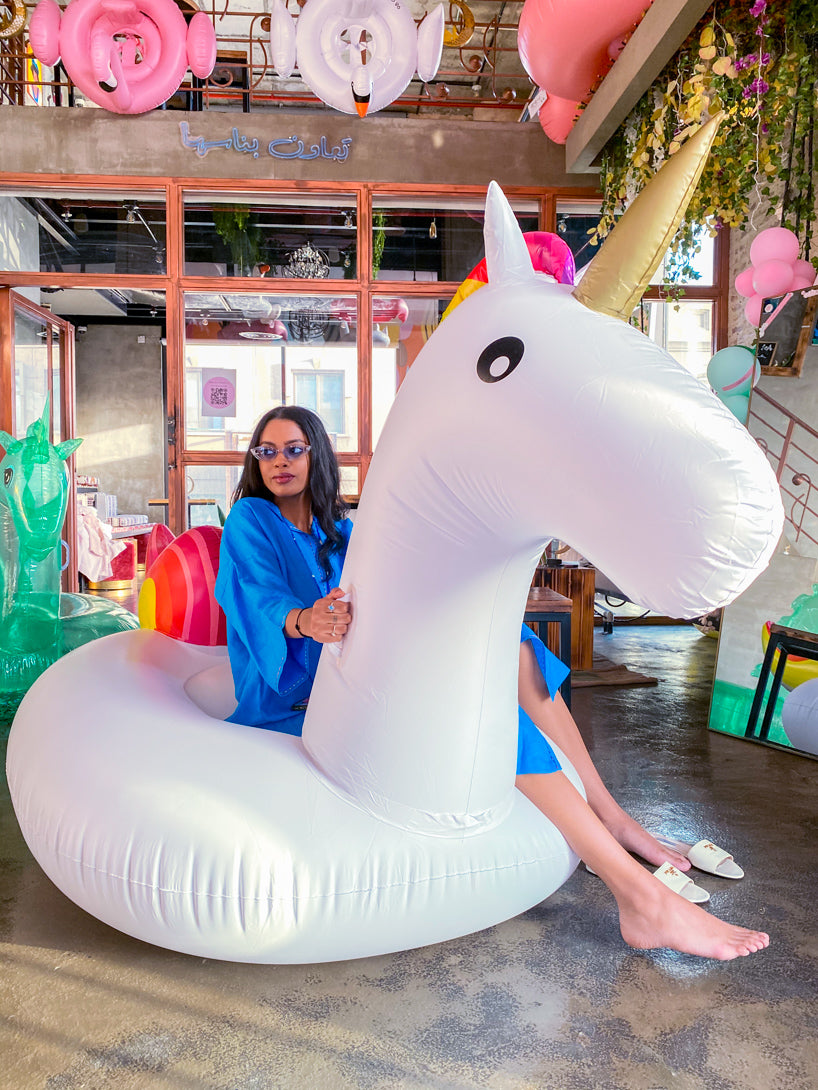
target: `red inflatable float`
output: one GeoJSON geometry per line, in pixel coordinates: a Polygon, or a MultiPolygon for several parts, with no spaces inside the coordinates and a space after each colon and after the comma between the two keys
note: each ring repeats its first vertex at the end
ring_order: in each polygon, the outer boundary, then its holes
{"type": "Polygon", "coordinates": [[[178,640],[203,646],[226,646],[226,623],[224,614],[214,599],[213,590],[218,569],[222,528],[205,525],[190,529],[171,541],[157,553],[147,572],[139,597],[138,612],[141,627],[159,632],[178,640]]]}

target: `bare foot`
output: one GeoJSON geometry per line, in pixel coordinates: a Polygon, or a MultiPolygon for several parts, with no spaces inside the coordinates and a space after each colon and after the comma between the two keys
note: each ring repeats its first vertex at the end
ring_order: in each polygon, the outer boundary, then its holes
{"type": "Polygon", "coordinates": [[[596,811],[599,818],[614,838],[624,849],[659,867],[665,862],[671,862],[679,871],[688,871],[691,866],[690,861],[675,850],[660,843],[611,799],[612,806],[608,807],[605,812],[596,811]]]}
{"type": "Polygon", "coordinates": [[[627,944],[638,949],[669,948],[680,952],[721,960],[730,960],[762,950],[769,945],[769,937],[766,933],[732,925],[713,916],[656,882],[659,888],[646,897],[642,891],[639,896],[620,901],[620,930],[627,944]]]}

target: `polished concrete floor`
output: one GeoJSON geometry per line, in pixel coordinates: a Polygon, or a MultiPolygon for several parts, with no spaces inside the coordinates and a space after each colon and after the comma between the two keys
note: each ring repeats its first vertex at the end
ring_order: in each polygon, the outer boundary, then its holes
{"type": "MultiPolygon", "coordinates": [[[[620,801],[649,827],[692,839],[705,835],[731,849],[748,874],[741,883],[701,876],[716,914],[770,931],[769,950],[728,964],[669,953],[629,951],[620,938],[612,899],[600,881],[581,868],[557,894],[522,916],[484,932],[438,946],[354,962],[284,967],[219,963],[167,952],[125,937],[83,913],[59,893],[40,872],[22,841],[6,792],[0,800],[0,1090],[472,1090],[813,1090],[818,1084],[818,942],[816,938],[818,811],[818,762],[705,730],[716,642],[687,627],[637,626],[595,636],[605,655],[660,678],[658,687],[576,689],[573,710],[599,766],[620,801]]],[[[89,715],[104,714],[89,693],[89,715]]]]}

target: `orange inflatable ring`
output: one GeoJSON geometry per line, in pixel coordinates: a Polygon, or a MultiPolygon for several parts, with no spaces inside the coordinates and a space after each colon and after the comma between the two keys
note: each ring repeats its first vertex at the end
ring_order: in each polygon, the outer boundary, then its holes
{"type": "Polygon", "coordinates": [[[11,38],[20,32],[25,26],[26,10],[24,3],[20,0],[12,0],[12,11],[7,14],[0,22],[0,39],[11,38]]]}

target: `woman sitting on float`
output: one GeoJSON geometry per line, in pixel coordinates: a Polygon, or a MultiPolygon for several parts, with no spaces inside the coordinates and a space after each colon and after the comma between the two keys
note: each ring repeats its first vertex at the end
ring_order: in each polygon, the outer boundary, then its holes
{"type": "MultiPolygon", "coordinates": [[[[285,406],[266,412],[255,428],[223,533],[216,596],[227,617],[228,646],[238,705],[231,721],[299,736],[323,644],[340,644],[351,621],[351,607],[338,585],[351,529],[339,488],[339,472],[329,439],[319,418],[307,409],[285,406]]],[[[655,878],[634,859],[630,851],[657,865],[669,861],[680,871],[689,869],[690,861],[660,843],[620,808],[602,783],[571,715],[557,691],[566,669],[525,626],[520,649],[517,788],[557,827],[576,853],[602,878],[617,900],[622,936],[633,948],[666,948],[726,960],[761,950],[770,942],[766,933],[733,926],[708,914],[655,878]],[[559,746],[581,776],[588,798],[587,804],[563,772],[545,734],[559,746]]]]}

